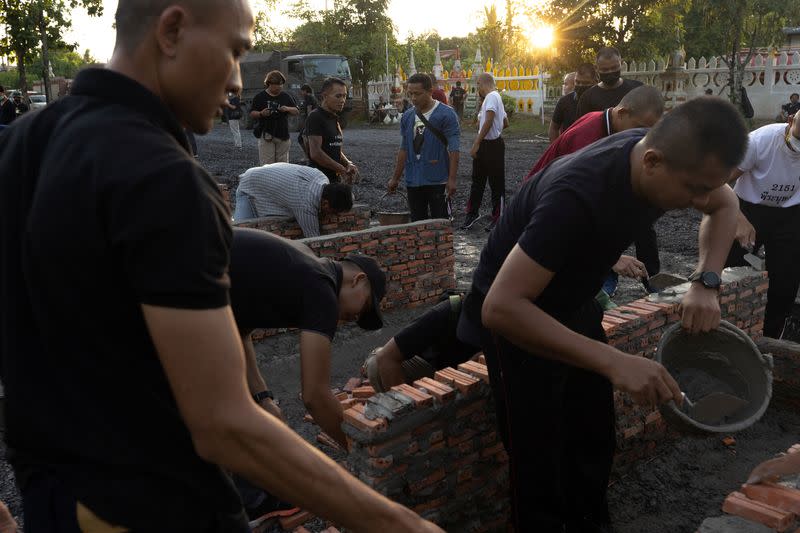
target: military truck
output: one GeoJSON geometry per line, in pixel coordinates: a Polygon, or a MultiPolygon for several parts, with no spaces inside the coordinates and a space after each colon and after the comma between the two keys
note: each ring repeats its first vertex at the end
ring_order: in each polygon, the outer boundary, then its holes
{"type": "MultiPolygon", "coordinates": [[[[300,87],[305,84],[310,85],[318,99],[323,81],[331,76],[340,78],[345,81],[348,91],[348,97],[339,123],[345,128],[349,113],[352,109],[352,80],[347,58],[341,55],[321,54],[308,54],[297,51],[274,51],[266,53],[248,53],[240,63],[243,87],[241,100],[247,110],[245,126],[252,129],[253,121],[248,114],[254,97],[264,89],[264,78],[269,71],[278,70],[283,73],[287,81],[284,90],[290,94],[300,103],[301,101],[300,87]]],[[[299,116],[289,115],[289,126],[291,131],[297,131],[300,123],[299,116]]]]}

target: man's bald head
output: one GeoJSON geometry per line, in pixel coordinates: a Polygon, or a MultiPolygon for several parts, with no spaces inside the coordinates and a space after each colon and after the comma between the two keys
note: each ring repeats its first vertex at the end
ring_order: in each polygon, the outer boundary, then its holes
{"type": "Polygon", "coordinates": [[[659,117],[664,113],[664,99],[661,91],[652,86],[645,85],[636,88],[626,94],[622,99],[617,107],[624,107],[629,111],[631,115],[642,116],[649,114],[659,117]]]}
{"type": "Polygon", "coordinates": [[[212,20],[217,13],[226,6],[235,7],[238,3],[221,0],[119,0],[117,10],[115,14],[116,36],[116,46],[128,50],[133,50],[140,44],[142,39],[158,18],[168,7],[176,5],[184,7],[202,22],[212,20]]]}

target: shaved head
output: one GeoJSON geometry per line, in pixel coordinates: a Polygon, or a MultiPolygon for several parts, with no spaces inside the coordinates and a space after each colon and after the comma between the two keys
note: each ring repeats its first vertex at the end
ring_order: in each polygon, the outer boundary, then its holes
{"type": "Polygon", "coordinates": [[[645,85],[636,88],[626,94],[620,102],[619,107],[625,107],[633,116],[643,116],[651,114],[658,118],[663,114],[664,108],[664,99],[661,91],[654,87],[645,85]]]}
{"type": "Polygon", "coordinates": [[[115,14],[116,36],[116,46],[129,50],[135,49],[140,43],[142,39],[159,16],[170,6],[178,5],[185,8],[201,21],[205,22],[213,19],[213,16],[226,6],[235,8],[237,2],[227,2],[223,0],[119,0],[117,10],[115,14]]]}

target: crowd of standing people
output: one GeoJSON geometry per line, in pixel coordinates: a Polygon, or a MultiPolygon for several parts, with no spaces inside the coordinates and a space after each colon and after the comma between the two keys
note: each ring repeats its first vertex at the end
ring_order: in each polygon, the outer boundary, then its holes
{"type": "MultiPolygon", "coordinates": [[[[186,1],[157,8],[135,0],[118,1],[115,52],[106,68],[81,71],[69,95],[0,132],[0,337],[0,374],[6,391],[6,442],[24,501],[26,531],[178,531],[249,532],[249,519],[302,507],[351,530],[408,533],[442,532],[439,527],[372,490],[289,429],[256,363],[250,331],[256,328],[299,327],[302,399],[322,429],[345,448],[341,405],[331,393],[331,345],[340,322],[354,322],[366,330],[380,329],[387,278],[376,260],[356,253],[338,261],[316,257],[307,246],[265,232],[231,227],[231,214],[212,179],[193,156],[185,130],[203,135],[223,109],[235,138],[241,118],[239,59],[249,49],[254,21],[248,2],[186,1]]],[[[582,66],[555,125],[554,143],[510,201],[506,203],[503,130],[509,123],[492,75],[480,74],[477,134],[471,147],[472,181],[464,228],[475,222],[487,182],[492,194],[491,228],[468,292],[437,305],[382,347],[364,365],[382,387],[407,379],[403,364],[417,354],[435,368],[484,352],[490,375],[500,435],[510,458],[512,523],[516,532],[610,532],[612,528],[606,493],[615,445],[613,387],[646,406],[684,401],[675,379],[656,361],[621,352],[607,344],[598,293],[614,272],[642,279],[658,268],[653,223],[668,210],[692,207],[703,213],[697,266],[681,308],[681,325],[691,333],[707,332],[720,325],[719,275],[735,250],[765,246],[770,277],[765,334],[777,337],[800,282],[796,266],[800,240],[800,120],[748,132],[738,109],[713,95],[694,99],[665,114],[655,90],[621,78],[619,51],[604,47],[593,65],[582,66]],[[621,255],[635,241],[640,260],[621,255]]],[[[300,107],[284,89],[283,74],[272,71],[248,113],[255,122],[260,165],[242,173],[234,219],[278,213],[296,217],[307,236],[319,231],[319,214],[349,210],[359,169],[347,156],[338,116],[347,93],[341,80],[327,79],[317,104],[308,90],[300,107]],[[289,115],[303,115],[302,142],[311,165],[289,165],[289,115]]],[[[461,145],[457,92],[448,98],[428,75],[416,74],[407,81],[412,107],[402,115],[395,169],[386,188],[394,190],[404,178],[413,219],[451,216],[461,145]]]]}

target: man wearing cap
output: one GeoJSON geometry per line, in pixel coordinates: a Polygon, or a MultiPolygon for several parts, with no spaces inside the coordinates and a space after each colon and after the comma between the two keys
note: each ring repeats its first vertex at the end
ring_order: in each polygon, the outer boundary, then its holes
{"type": "Polygon", "coordinates": [[[385,276],[375,260],[363,255],[350,255],[340,262],[318,257],[303,243],[285,239],[264,231],[235,227],[231,257],[231,306],[245,346],[248,382],[251,392],[267,410],[279,416],[277,408],[268,396],[266,386],[257,369],[250,333],[255,328],[300,328],[300,351],[303,401],[320,428],[345,447],[346,441],[340,426],[343,419],[340,402],[331,394],[330,381],[331,342],[340,321],[356,321],[363,329],[374,330],[383,327],[379,304],[385,294],[385,276]]]}

